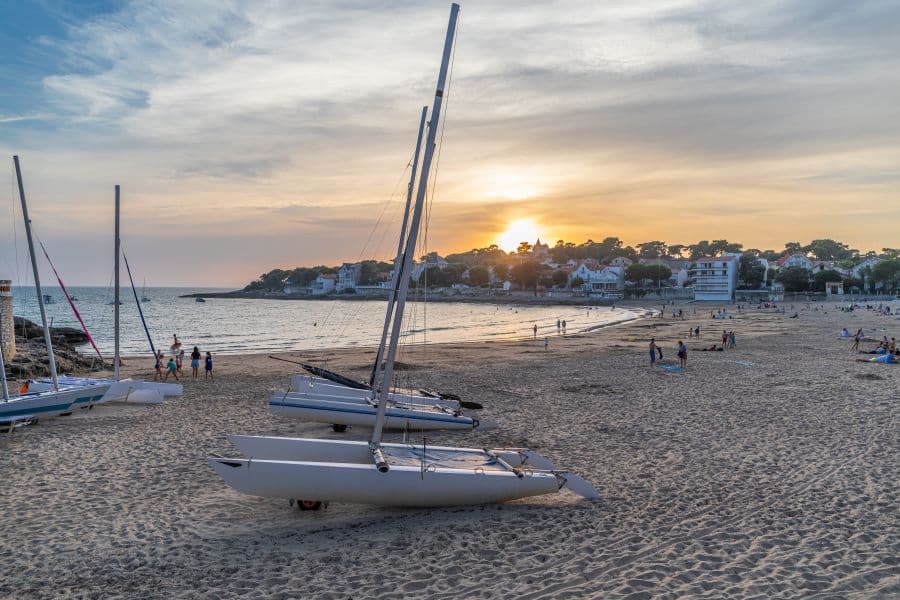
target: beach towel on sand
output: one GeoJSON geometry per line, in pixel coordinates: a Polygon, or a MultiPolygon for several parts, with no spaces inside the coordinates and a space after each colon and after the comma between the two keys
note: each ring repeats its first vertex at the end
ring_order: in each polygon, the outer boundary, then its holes
{"type": "Polygon", "coordinates": [[[674,365],[661,365],[661,368],[670,371],[676,372],[685,371],[682,367],[674,365]]]}

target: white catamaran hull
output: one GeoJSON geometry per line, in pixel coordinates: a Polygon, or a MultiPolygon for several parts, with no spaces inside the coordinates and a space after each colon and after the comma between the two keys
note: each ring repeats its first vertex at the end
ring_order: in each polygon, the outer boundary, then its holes
{"type": "Polygon", "coordinates": [[[0,401],[0,423],[37,418],[48,418],[69,412],[78,407],[87,406],[98,401],[105,393],[109,386],[101,384],[82,387],[65,387],[57,391],[30,392],[4,402],[0,401]]]}
{"type": "MultiPolygon", "coordinates": [[[[65,376],[58,378],[60,385],[72,386],[107,385],[108,389],[101,399],[94,403],[119,402],[150,404],[157,404],[162,403],[165,396],[176,396],[182,394],[182,386],[178,384],[173,384],[126,379],[119,380],[84,378],[65,376]]],[[[52,384],[48,379],[28,380],[28,391],[44,391],[52,389],[52,384]]]]}
{"type": "Polygon", "coordinates": [[[477,449],[438,447],[423,449],[414,445],[382,444],[381,448],[388,456],[389,470],[383,473],[376,468],[368,443],[362,442],[242,436],[231,436],[231,440],[245,453],[251,452],[251,458],[208,458],[210,465],[230,486],[240,492],[264,497],[336,501],[391,506],[434,507],[501,502],[556,492],[567,483],[568,474],[537,470],[537,465],[528,463],[524,457],[531,454],[537,462],[549,461],[527,450],[503,449],[492,451],[477,449]],[[416,456],[425,457],[420,463],[416,456]]]}
{"type": "MultiPolygon", "coordinates": [[[[359,399],[349,398],[345,401],[338,399],[327,399],[308,394],[293,392],[275,392],[269,398],[269,409],[274,414],[288,416],[310,421],[331,424],[373,427],[376,421],[377,407],[367,402],[359,402],[359,399]]],[[[410,407],[406,405],[391,405],[386,410],[386,429],[430,430],[471,429],[477,428],[480,422],[476,419],[428,406],[410,407]]]]}
{"type": "MultiPolygon", "coordinates": [[[[300,374],[291,375],[291,392],[310,393],[325,396],[333,396],[357,398],[365,401],[373,396],[371,390],[352,388],[338,384],[326,379],[300,374]]],[[[442,407],[452,410],[458,410],[460,406],[459,402],[454,400],[417,394],[391,392],[388,397],[390,401],[404,402],[442,407]]]]}

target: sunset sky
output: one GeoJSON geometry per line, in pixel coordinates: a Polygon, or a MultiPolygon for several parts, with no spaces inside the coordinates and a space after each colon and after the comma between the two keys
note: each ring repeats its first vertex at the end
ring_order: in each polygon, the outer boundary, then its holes
{"type": "MultiPolygon", "coordinates": [[[[123,2],[42,0],[7,9],[0,24],[0,143],[7,179],[0,208],[0,277],[25,277],[24,247],[11,156],[20,154],[32,219],[67,283],[107,285],[111,271],[113,184],[123,188],[123,245],[137,272],[155,285],[242,285],[267,269],[390,256],[396,243],[396,229],[421,106],[431,103],[450,2],[123,2]]],[[[581,241],[615,235],[631,244],[658,239],[674,244],[725,238],[753,247],[780,249],[784,242],[830,237],[864,250],[900,245],[900,2],[713,2],[672,0],[655,2],[463,2],[428,233],[428,248],[444,254],[499,242],[512,221],[526,220],[544,240],[581,241]]]]}

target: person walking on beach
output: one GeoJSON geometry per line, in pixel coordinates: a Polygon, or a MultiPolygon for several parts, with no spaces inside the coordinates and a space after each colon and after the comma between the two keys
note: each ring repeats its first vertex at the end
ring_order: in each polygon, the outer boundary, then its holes
{"type": "Polygon", "coordinates": [[[163,358],[163,354],[162,350],[157,350],[157,353],[155,357],[155,370],[154,381],[161,380],[163,379],[162,364],[163,358]]]}
{"type": "Polygon", "coordinates": [[[683,342],[684,341],[679,340],[678,345],[678,349],[677,353],[679,360],[679,366],[682,368],[686,368],[687,358],[687,348],[683,342]]]}
{"type": "Polygon", "coordinates": [[[651,367],[655,366],[657,346],[655,342],[655,338],[651,338],[649,346],[649,350],[650,364],[651,367]]]}
{"type": "Polygon", "coordinates": [[[723,330],[722,335],[722,346],[727,349],[728,345],[728,334],[726,330],[723,330]]]}
{"type": "Polygon", "coordinates": [[[558,334],[560,333],[561,329],[561,323],[560,319],[557,319],[556,325],[558,334]]]}
{"type": "Polygon", "coordinates": [[[198,374],[201,355],[198,347],[194,346],[191,356],[192,379],[198,379],[198,374]]]}
{"type": "Polygon", "coordinates": [[[533,329],[534,340],[535,339],[536,339],[538,328],[537,324],[534,324],[533,329]]]}
{"type": "Polygon", "coordinates": [[[205,360],[205,380],[213,379],[213,360],[211,354],[212,353],[207,350],[205,360]]]}
{"type": "Polygon", "coordinates": [[[182,345],[180,341],[177,337],[177,334],[173,334],[173,343],[170,347],[171,352],[172,356],[176,356],[180,350],[182,345]]]}
{"type": "Polygon", "coordinates": [[[858,329],[855,335],[854,336],[854,341],[853,345],[851,349],[855,351],[859,351],[859,344],[863,336],[862,333],[862,328],[858,329]]]}
{"type": "Polygon", "coordinates": [[[736,338],[735,334],[733,330],[731,330],[730,332],[729,330],[728,338],[730,346],[733,350],[736,346],[736,338]]]}
{"type": "Polygon", "coordinates": [[[700,327],[698,324],[695,329],[694,334],[696,338],[700,338],[700,327]]]}
{"type": "Polygon", "coordinates": [[[566,333],[566,321],[564,320],[563,319],[561,324],[562,326],[562,332],[564,336],[566,333]]]}
{"type": "Polygon", "coordinates": [[[167,370],[165,376],[164,381],[167,381],[170,374],[174,377],[177,382],[179,380],[175,359],[170,357],[170,358],[167,364],[167,370]]]}

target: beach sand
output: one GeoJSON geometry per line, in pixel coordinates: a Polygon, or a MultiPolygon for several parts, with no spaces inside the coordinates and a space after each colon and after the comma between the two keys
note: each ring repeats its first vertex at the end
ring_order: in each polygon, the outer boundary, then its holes
{"type": "MultiPolygon", "coordinates": [[[[256,598],[587,598],[796,598],[884,598],[900,596],[900,540],[897,405],[900,366],[858,364],[838,330],[862,327],[876,335],[900,336],[900,321],[865,311],[843,314],[833,305],[820,304],[794,318],[754,309],[726,321],[711,321],[708,308],[686,305],[687,321],[645,320],[586,334],[552,338],[547,352],[542,340],[450,345],[405,351],[403,376],[421,386],[452,391],[485,404],[484,417],[501,420],[502,428],[480,433],[429,433],[428,442],[470,446],[529,446],[593,482],[602,500],[588,503],[567,492],[500,505],[443,509],[389,509],[334,503],[321,512],[299,512],[284,501],[243,496],[229,489],[205,463],[206,453],[236,454],[225,436],[234,433],[365,439],[365,429],[337,435],[328,427],[270,416],[265,403],[268,389],[287,386],[291,365],[259,356],[217,357],[215,382],[186,381],[184,398],[168,399],[164,406],[104,406],[71,417],[52,419],[0,439],[0,597],[256,598]],[[649,367],[646,347],[652,335],[663,345],[666,363],[674,363],[679,336],[692,348],[719,341],[723,326],[736,331],[738,348],[724,352],[691,352],[685,373],[649,367]],[[687,327],[700,324],[701,341],[685,338],[687,327]]],[[[298,352],[286,356],[327,361],[327,367],[365,377],[370,350],[298,352]]],[[[130,359],[127,373],[150,377],[150,360],[130,359]]]]}

